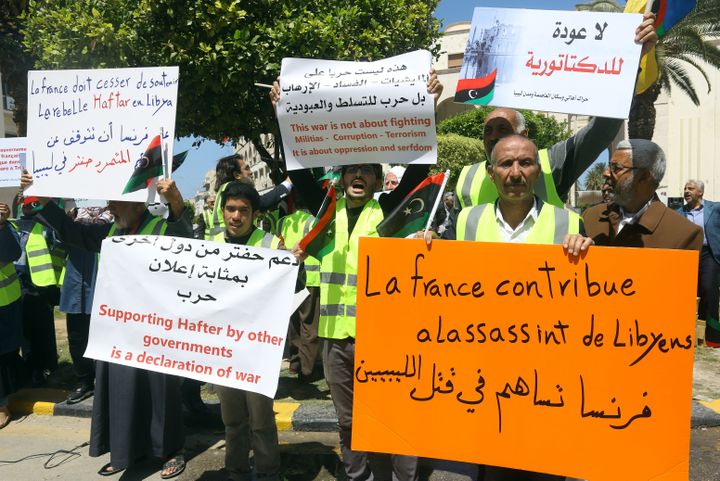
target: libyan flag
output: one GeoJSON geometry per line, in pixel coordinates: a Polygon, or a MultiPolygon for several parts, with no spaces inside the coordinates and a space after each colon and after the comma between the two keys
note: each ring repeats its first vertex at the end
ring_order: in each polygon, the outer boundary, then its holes
{"type": "Polygon", "coordinates": [[[326,196],[317,215],[312,227],[306,236],[299,241],[299,247],[311,256],[320,259],[324,256],[333,251],[335,246],[335,227],[336,195],[334,185],[331,184],[327,191],[326,196]]]}
{"type": "Polygon", "coordinates": [[[162,161],[162,152],[160,135],[156,135],[151,141],[144,154],[136,161],[134,170],[123,191],[123,194],[131,193],[140,190],[149,186],[153,178],[160,176],[163,172],[162,161]]]}
{"type": "Polygon", "coordinates": [[[425,229],[431,211],[442,189],[445,173],[439,173],[427,178],[405,197],[399,206],[394,209],[377,227],[378,234],[382,237],[391,237],[404,238],[413,233],[425,229]]]}

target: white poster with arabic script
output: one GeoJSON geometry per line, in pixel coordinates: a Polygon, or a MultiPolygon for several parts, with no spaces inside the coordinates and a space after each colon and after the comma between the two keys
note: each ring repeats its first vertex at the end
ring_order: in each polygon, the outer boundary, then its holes
{"type": "Polygon", "coordinates": [[[437,163],[437,153],[433,96],[427,92],[427,82],[431,66],[431,55],[428,51],[421,50],[373,62],[357,62],[288,58],[283,59],[281,71],[281,94],[277,108],[277,112],[288,169],[293,170],[314,167],[363,163],[437,163]]]}
{"type": "Polygon", "coordinates": [[[616,118],[628,118],[642,47],[634,41],[635,31],[643,17],[638,14],[556,11],[516,9],[475,8],[454,102],[616,118]]]}
{"type": "Polygon", "coordinates": [[[277,250],[180,238],[149,236],[126,236],[104,239],[91,318],[90,337],[85,357],[189,378],[259,393],[273,398],[276,390],[298,270],[295,258],[289,251],[277,250]]]}
{"type": "Polygon", "coordinates": [[[80,70],[30,71],[28,77],[28,141],[27,168],[35,180],[27,195],[108,200],[145,201],[154,198],[154,189],[143,188],[132,193],[122,194],[131,176],[156,136],[162,137],[162,149],[172,154],[175,124],[179,71],[178,67],[144,67],[139,68],[80,70]]]}

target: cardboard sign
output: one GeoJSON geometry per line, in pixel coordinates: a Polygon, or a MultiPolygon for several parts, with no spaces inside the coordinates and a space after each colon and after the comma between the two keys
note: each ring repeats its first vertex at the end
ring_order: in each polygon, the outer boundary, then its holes
{"type": "Polygon", "coordinates": [[[288,169],[293,170],[312,167],[366,163],[436,163],[437,155],[433,96],[427,93],[427,82],[431,66],[431,56],[428,51],[420,50],[374,62],[356,62],[287,58],[283,59],[281,71],[281,95],[277,110],[288,169]]]}
{"type": "Polygon", "coordinates": [[[571,262],[559,246],[434,241],[430,251],[421,240],[361,238],[359,255],[355,389],[353,421],[353,449],[413,455],[507,467],[596,481],[626,480],[688,480],[696,283],[698,252],[594,247],[580,260],[571,262]],[[671,284],[658,274],[658,266],[674,276],[671,284]]]}
{"type": "Polygon", "coordinates": [[[80,70],[30,71],[28,77],[28,143],[27,168],[34,178],[33,185],[26,191],[27,195],[108,200],[146,201],[154,198],[154,189],[144,189],[123,196],[124,188],[153,138],[161,134],[163,148],[172,154],[179,75],[179,67],[148,67],[143,68],[80,70]]]}
{"type": "Polygon", "coordinates": [[[104,239],[91,320],[90,336],[86,357],[242,389],[273,397],[276,391],[298,268],[291,252],[239,245],[158,236],[119,236],[104,239]]]}
{"type": "Polygon", "coordinates": [[[634,42],[635,30],[643,18],[638,14],[514,9],[475,8],[472,23],[455,97],[455,102],[617,118],[628,118],[642,47],[634,42]]]}

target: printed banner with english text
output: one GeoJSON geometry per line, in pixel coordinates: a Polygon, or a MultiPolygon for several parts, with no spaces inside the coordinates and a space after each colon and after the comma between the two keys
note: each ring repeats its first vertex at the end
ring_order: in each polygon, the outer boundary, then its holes
{"type": "Polygon", "coordinates": [[[179,71],[178,67],[146,67],[118,69],[30,71],[28,77],[28,136],[27,169],[34,179],[33,185],[27,190],[27,195],[105,200],[146,201],[154,199],[154,187],[123,195],[123,191],[135,169],[148,160],[143,156],[156,136],[161,136],[163,145],[172,156],[175,125],[179,71]]]}
{"type": "Polygon", "coordinates": [[[634,41],[635,31],[642,21],[642,15],[604,12],[481,8],[475,8],[454,102],[616,118],[628,118],[640,57],[641,46],[634,41]]]}
{"type": "Polygon", "coordinates": [[[582,259],[571,261],[559,245],[500,244],[477,242],[434,241],[429,251],[422,240],[363,238],[359,239],[357,325],[352,449],[452,460],[521,469],[593,481],[647,480],[688,481],[698,253],[694,251],[591,247],[582,259]],[[659,265],[672,274],[673,283],[656,273],[659,265]]]}
{"type": "Polygon", "coordinates": [[[276,392],[281,361],[293,300],[298,268],[295,258],[289,251],[275,250],[181,238],[150,236],[120,236],[104,239],[92,312],[89,342],[85,357],[165,373],[259,393],[272,398],[276,392]]]}
{"type": "Polygon", "coordinates": [[[281,95],[277,107],[277,112],[288,170],[294,170],[313,167],[367,163],[437,163],[437,151],[433,96],[427,93],[427,83],[431,66],[431,54],[425,49],[373,62],[357,62],[286,58],[282,60],[281,77],[281,95]]]}

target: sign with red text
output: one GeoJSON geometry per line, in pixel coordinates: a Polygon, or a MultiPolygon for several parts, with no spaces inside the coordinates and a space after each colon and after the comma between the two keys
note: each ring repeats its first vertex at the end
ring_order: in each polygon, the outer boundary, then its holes
{"type": "Polygon", "coordinates": [[[431,55],[428,51],[420,50],[374,62],[357,62],[288,58],[283,59],[281,71],[281,93],[277,111],[288,169],[293,170],[312,167],[366,163],[436,163],[437,157],[433,96],[427,92],[427,83],[431,66],[431,55]]]}
{"type": "Polygon", "coordinates": [[[276,390],[298,270],[297,262],[289,251],[277,250],[180,238],[149,236],[118,236],[104,240],[92,312],[89,342],[85,357],[180,376],[259,393],[273,398],[276,390]]]}
{"type": "Polygon", "coordinates": [[[8,138],[0,138],[0,188],[5,187],[20,187],[21,163],[21,154],[24,154],[26,150],[26,143],[27,139],[23,137],[12,137],[8,138]]]}
{"type": "Polygon", "coordinates": [[[108,200],[145,201],[154,199],[154,189],[143,189],[123,195],[123,191],[135,169],[144,161],[143,156],[155,136],[162,136],[162,148],[172,155],[179,74],[179,67],[148,67],[144,68],[76,70],[30,71],[28,77],[28,141],[27,168],[35,181],[27,191],[27,195],[108,200]]]}
{"type": "Polygon", "coordinates": [[[455,96],[454,102],[627,119],[632,99],[642,46],[634,42],[635,30],[643,20],[640,14],[513,9],[475,8],[470,32],[455,96]]]}
{"type": "Polygon", "coordinates": [[[693,251],[591,247],[584,257],[571,261],[560,246],[444,241],[434,241],[429,251],[422,240],[361,238],[359,247],[357,325],[352,449],[471,462],[596,481],[635,480],[688,481],[695,308],[698,253],[693,251]],[[673,284],[657,274],[657,265],[673,275],[673,284]]]}

